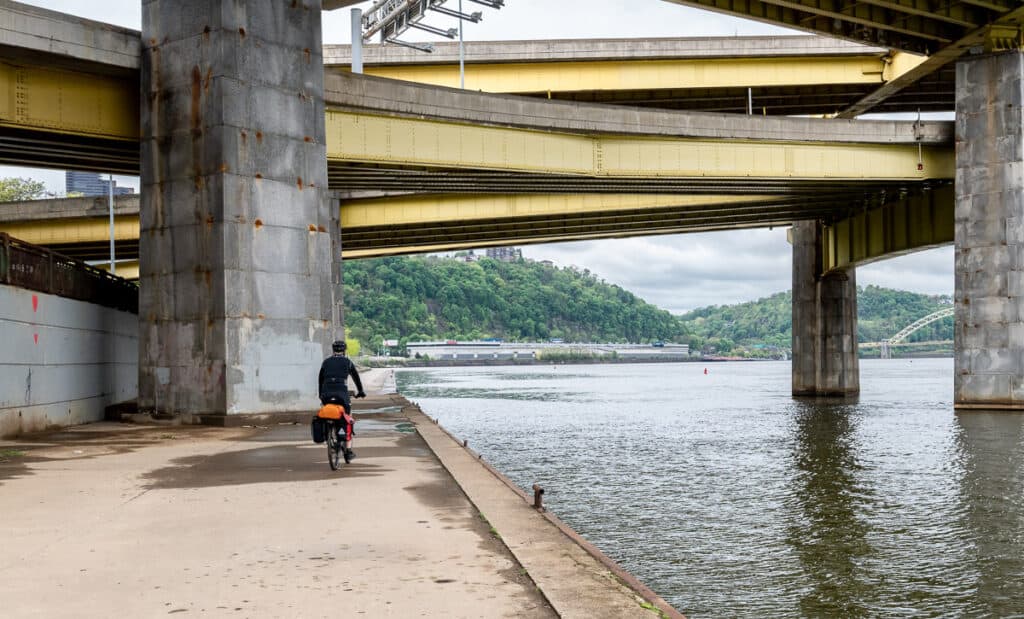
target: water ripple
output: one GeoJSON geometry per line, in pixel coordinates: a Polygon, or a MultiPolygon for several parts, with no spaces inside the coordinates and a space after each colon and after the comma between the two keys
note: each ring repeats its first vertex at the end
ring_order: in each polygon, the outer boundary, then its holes
{"type": "Polygon", "coordinates": [[[789,398],[790,366],[785,363],[718,363],[705,376],[698,364],[626,366],[574,366],[571,371],[532,367],[431,369],[398,372],[399,388],[523,487],[544,484],[550,509],[690,617],[912,617],[925,616],[1024,617],[1024,415],[954,414],[951,407],[952,363],[948,360],[862,361],[862,394],[857,403],[836,406],[789,398]]]}

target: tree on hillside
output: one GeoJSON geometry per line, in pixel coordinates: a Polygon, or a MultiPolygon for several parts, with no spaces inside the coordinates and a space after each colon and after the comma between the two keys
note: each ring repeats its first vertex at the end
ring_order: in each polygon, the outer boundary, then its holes
{"type": "Polygon", "coordinates": [[[485,258],[471,263],[434,257],[396,257],[346,262],[344,282],[347,320],[354,336],[366,344],[382,336],[401,340],[499,338],[524,342],[560,338],[570,341],[630,342],[679,341],[687,335],[677,319],[667,312],[650,305],[621,288],[602,283],[591,274],[552,267],[528,261],[503,262],[485,258]]]}
{"type": "Polygon", "coordinates": [[[45,190],[45,186],[43,182],[21,178],[9,177],[0,179],[0,202],[13,202],[37,199],[42,196],[45,190]]]}
{"type": "MultiPolygon", "coordinates": [[[[706,344],[720,349],[722,340],[740,346],[773,346],[787,349],[791,343],[792,297],[790,292],[784,292],[754,301],[728,306],[714,306],[697,309],[679,317],[693,335],[690,339],[691,348],[697,350],[706,344]]],[[[858,342],[876,342],[890,337],[916,320],[950,304],[952,298],[941,295],[927,295],[872,286],[858,288],[858,342]]],[[[911,341],[949,340],[953,338],[953,319],[947,318],[926,326],[911,336],[911,341]]]]}

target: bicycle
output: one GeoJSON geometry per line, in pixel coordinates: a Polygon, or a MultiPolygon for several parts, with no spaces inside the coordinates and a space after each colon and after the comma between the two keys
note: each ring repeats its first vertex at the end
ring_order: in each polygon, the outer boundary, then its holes
{"type": "MultiPolygon", "coordinates": [[[[331,470],[338,470],[341,466],[341,460],[343,456],[347,465],[350,460],[350,452],[345,447],[345,442],[348,434],[346,421],[344,416],[345,406],[340,400],[333,398],[328,400],[317,414],[314,420],[323,423],[324,441],[327,445],[327,461],[331,466],[331,470]],[[337,418],[323,415],[325,408],[332,404],[338,407],[331,412],[338,414],[337,418]],[[346,438],[341,437],[343,431],[346,438]]],[[[316,441],[316,430],[313,430],[313,440],[316,441]]],[[[359,398],[359,394],[354,397],[359,398]]]]}

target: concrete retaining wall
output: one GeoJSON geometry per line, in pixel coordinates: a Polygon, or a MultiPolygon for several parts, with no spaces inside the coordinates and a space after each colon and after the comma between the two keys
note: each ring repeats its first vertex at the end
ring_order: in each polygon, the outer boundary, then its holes
{"type": "Polygon", "coordinates": [[[138,317],[134,314],[83,302],[0,284],[0,437],[9,437],[28,432],[101,420],[107,405],[136,398],[138,374],[138,317]]]}

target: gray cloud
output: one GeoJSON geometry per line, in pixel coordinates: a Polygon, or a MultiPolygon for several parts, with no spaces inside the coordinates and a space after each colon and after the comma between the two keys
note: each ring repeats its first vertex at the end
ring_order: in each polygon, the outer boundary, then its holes
{"type": "Polygon", "coordinates": [[[134,29],[141,29],[141,2],[137,0],[105,0],[101,2],[84,2],[80,0],[18,0],[24,3],[74,15],[88,19],[134,29]]]}
{"type": "MultiPolygon", "coordinates": [[[[784,228],[771,230],[763,229],[538,245],[525,247],[522,251],[527,258],[551,260],[561,266],[575,265],[624,288],[660,307],[678,313],[709,305],[719,305],[749,301],[791,288],[791,250],[784,228]]],[[[881,286],[931,294],[952,294],[953,247],[944,247],[882,261],[861,267],[857,271],[858,284],[881,286]]]]}

